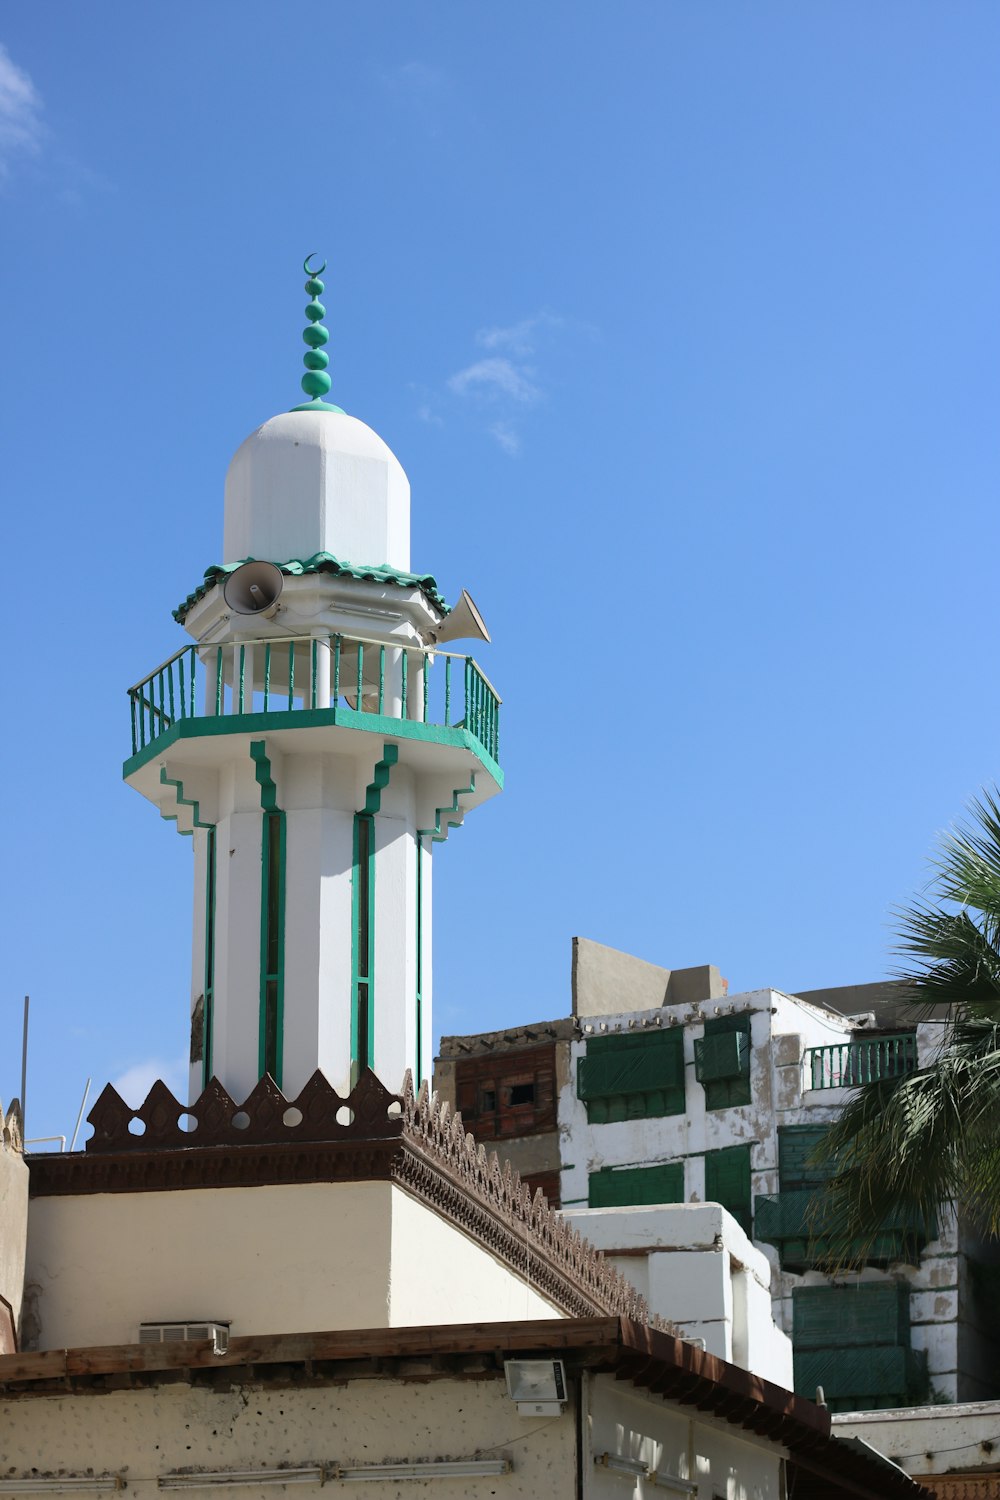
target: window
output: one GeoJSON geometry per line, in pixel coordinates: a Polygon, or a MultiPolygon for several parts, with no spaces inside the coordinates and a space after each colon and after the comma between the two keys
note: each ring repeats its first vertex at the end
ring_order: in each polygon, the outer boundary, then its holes
{"type": "Polygon", "coordinates": [[[578,1097],[586,1103],[588,1123],[595,1124],[684,1113],[685,1104],[683,1033],[679,1028],[663,1031],[618,1034],[588,1039],[585,1056],[578,1061],[578,1097]]]}
{"type": "Polygon", "coordinates": [[[695,1041],[695,1076],[704,1085],[706,1109],[713,1110],[751,1103],[750,1067],[750,1014],[711,1018],[704,1023],[704,1038],[695,1041]]]}
{"type": "Polygon", "coordinates": [[[523,1080],[505,1086],[502,1092],[504,1102],[508,1107],[529,1106],[534,1104],[535,1096],[535,1088],[534,1081],[523,1080]]]}
{"type": "Polygon", "coordinates": [[[751,1195],[751,1149],[749,1145],[739,1145],[705,1153],[705,1200],[719,1203],[730,1212],[749,1236],[752,1228],[751,1195]]]}
{"type": "Polygon", "coordinates": [[[684,1163],[677,1161],[647,1167],[605,1168],[590,1174],[588,1202],[590,1207],[614,1207],[680,1203],[684,1201],[684,1163]]]}

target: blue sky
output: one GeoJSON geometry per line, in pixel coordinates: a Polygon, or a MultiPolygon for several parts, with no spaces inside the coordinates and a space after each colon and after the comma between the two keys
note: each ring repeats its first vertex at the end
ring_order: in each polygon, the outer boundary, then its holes
{"type": "Polygon", "coordinates": [[[3,303],[2,441],[7,548],[7,958],[0,1016],[0,1098],[18,1091],[21,995],[33,995],[29,1134],[70,1132],[85,1081],[175,1076],[186,1046],[191,849],[119,780],[129,732],[125,688],[182,643],[170,611],[220,555],[224,468],[247,431],[297,399],[304,253],[325,254],[334,397],[391,443],[413,483],[414,566],[475,595],[494,633],[482,663],[503,694],[504,792],[435,854],[435,1009],[439,1031],[473,1030],[567,1013],[571,935],[580,933],[673,967],[715,961],[737,991],[767,984],[790,990],[879,978],[891,969],[892,908],[923,886],[932,838],[1000,768],[996,599],[1000,217],[996,184],[1000,10],[990,3],[671,1],[333,4],[315,12],[263,3],[75,6],[8,7],[0,31],[0,281],[3,303]]]}

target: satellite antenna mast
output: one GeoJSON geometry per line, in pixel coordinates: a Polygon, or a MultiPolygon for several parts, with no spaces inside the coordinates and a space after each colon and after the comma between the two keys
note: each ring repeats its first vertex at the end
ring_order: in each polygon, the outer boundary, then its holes
{"type": "Polygon", "coordinates": [[[69,1150],[74,1152],[81,1123],[88,1098],[92,1082],[92,1078],[88,1077],[78,1114],[69,1150]]]}
{"type": "Polygon", "coordinates": [[[25,1131],[26,1087],[27,1058],[29,1010],[30,1001],[29,996],[25,994],[24,999],[22,1039],[21,1084],[20,1096],[21,1122],[22,1135],[25,1131]]]}

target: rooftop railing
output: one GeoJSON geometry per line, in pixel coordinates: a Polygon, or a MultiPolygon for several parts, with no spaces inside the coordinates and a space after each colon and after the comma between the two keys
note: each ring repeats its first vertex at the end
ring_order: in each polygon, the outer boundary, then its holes
{"type": "Polygon", "coordinates": [[[904,1033],[899,1035],[871,1037],[806,1050],[806,1086],[812,1090],[852,1087],[887,1078],[900,1076],[915,1071],[917,1064],[917,1043],[915,1033],[904,1033]]]}
{"type": "Polygon", "coordinates": [[[498,760],[500,697],[471,656],[336,634],[230,642],[220,646],[185,646],[130,689],[132,755],[138,755],[181,720],[253,714],[292,714],[305,710],[346,708],[352,711],[471,732],[494,761],[498,760]]]}

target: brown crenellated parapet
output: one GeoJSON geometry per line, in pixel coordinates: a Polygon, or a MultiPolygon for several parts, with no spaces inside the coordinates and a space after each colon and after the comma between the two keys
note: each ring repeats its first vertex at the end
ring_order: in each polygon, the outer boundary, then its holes
{"type": "Polygon", "coordinates": [[[390,1139],[401,1134],[403,1098],[390,1093],[370,1070],[365,1072],[350,1095],[340,1096],[317,1069],[295,1100],[287,1100],[270,1075],[262,1077],[246,1100],[238,1104],[215,1077],[191,1105],[182,1105],[162,1081],[156,1081],[140,1108],[129,1107],[110,1083],[105,1087],[87,1118],[95,1130],[84,1149],[89,1153],[147,1152],[154,1149],[313,1143],[365,1139],[390,1139]]]}

